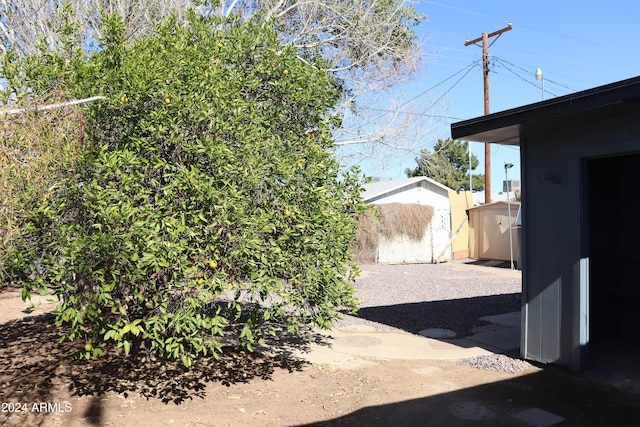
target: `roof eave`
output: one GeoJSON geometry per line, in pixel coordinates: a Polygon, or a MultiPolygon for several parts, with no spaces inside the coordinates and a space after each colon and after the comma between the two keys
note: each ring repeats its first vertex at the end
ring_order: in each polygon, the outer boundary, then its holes
{"type": "Polygon", "coordinates": [[[519,145],[522,126],[526,124],[530,124],[548,119],[582,113],[591,110],[621,103],[628,100],[640,98],[640,76],[560,97],[547,100],[455,123],[451,124],[451,134],[453,139],[495,143],[507,145],[519,145]]]}

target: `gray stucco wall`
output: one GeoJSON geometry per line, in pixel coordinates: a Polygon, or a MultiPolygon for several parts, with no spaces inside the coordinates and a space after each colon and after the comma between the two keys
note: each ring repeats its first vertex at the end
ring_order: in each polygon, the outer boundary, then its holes
{"type": "Polygon", "coordinates": [[[545,121],[543,129],[541,124],[531,125],[520,132],[521,142],[523,212],[523,329],[521,350],[524,357],[543,362],[555,362],[579,369],[585,367],[585,346],[589,341],[588,313],[589,283],[587,216],[582,175],[586,160],[594,157],[635,153],[640,152],[640,105],[608,107],[603,111],[582,115],[582,119],[545,121]],[[561,183],[553,183],[550,176],[561,176],[561,183]]]}

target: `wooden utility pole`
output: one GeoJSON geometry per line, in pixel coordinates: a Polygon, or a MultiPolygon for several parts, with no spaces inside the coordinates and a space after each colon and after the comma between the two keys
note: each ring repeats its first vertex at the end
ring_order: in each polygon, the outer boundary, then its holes
{"type": "MultiPolygon", "coordinates": [[[[465,43],[465,47],[482,41],[483,61],[484,102],[484,115],[488,115],[490,111],[489,82],[489,56],[488,49],[497,39],[501,34],[512,29],[511,23],[506,27],[488,34],[483,32],[481,37],[470,41],[468,39],[465,43]],[[497,38],[490,44],[488,44],[488,39],[495,37],[497,38]]],[[[485,141],[485,203],[491,203],[491,160],[490,143],[485,141]]]]}

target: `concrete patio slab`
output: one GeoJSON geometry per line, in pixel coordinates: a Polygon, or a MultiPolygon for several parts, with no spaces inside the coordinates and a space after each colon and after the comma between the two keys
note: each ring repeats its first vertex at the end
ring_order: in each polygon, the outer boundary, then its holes
{"type": "Polygon", "coordinates": [[[466,338],[467,340],[478,343],[482,346],[486,345],[505,351],[509,351],[517,349],[520,347],[521,332],[519,328],[505,328],[505,329],[494,331],[478,333],[466,338]]]}
{"type": "Polygon", "coordinates": [[[465,358],[493,354],[477,343],[467,342],[462,346],[452,343],[403,332],[386,332],[372,330],[366,327],[335,328],[330,331],[319,332],[325,337],[322,341],[309,344],[309,348],[303,351],[294,349],[292,355],[313,363],[326,364],[335,366],[352,368],[356,365],[369,365],[377,360],[391,360],[395,359],[414,360],[455,360],[465,358]]]}
{"type": "Polygon", "coordinates": [[[515,414],[512,417],[520,420],[524,422],[529,425],[537,427],[550,427],[558,425],[564,421],[564,418],[546,411],[536,408],[532,408],[515,414]]]}
{"type": "Polygon", "coordinates": [[[479,320],[487,321],[493,324],[516,328],[520,328],[521,322],[521,311],[516,312],[482,317],[479,320]]]}

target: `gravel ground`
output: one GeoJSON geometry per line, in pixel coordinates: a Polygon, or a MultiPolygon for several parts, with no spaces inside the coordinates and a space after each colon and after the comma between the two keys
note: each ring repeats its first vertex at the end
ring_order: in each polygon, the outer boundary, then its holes
{"type": "Polygon", "coordinates": [[[431,328],[442,328],[454,331],[457,338],[469,336],[473,327],[486,325],[479,317],[508,313],[520,310],[521,298],[521,272],[493,267],[482,267],[470,265],[460,262],[443,264],[371,265],[360,266],[361,275],[356,282],[357,296],[361,302],[360,309],[356,317],[347,315],[336,326],[345,326],[355,324],[366,324],[382,330],[398,329],[417,334],[421,330],[431,328]]]}
{"type": "Polygon", "coordinates": [[[491,354],[493,355],[471,357],[459,360],[458,363],[462,365],[471,366],[480,369],[511,373],[512,374],[518,373],[528,369],[534,368],[535,366],[524,360],[512,357],[502,354],[491,354]]]}
{"type": "MultiPolygon", "coordinates": [[[[454,331],[457,338],[470,336],[472,328],[488,324],[479,317],[509,313],[520,310],[521,298],[521,272],[500,268],[471,265],[461,262],[444,264],[380,265],[361,265],[361,275],[355,284],[361,304],[357,316],[346,315],[335,326],[342,327],[356,324],[371,326],[380,330],[401,330],[416,334],[421,330],[431,328],[442,328],[454,331]]],[[[512,373],[517,373],[533,367],[530,363],[520,359],[513,353],[509,355],[497,354],[461,359],[458,363],[480,369],[512,373]]]]}

